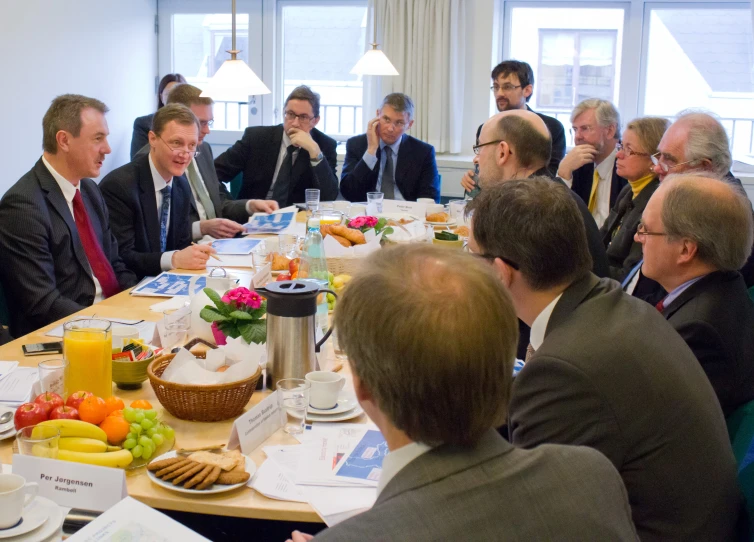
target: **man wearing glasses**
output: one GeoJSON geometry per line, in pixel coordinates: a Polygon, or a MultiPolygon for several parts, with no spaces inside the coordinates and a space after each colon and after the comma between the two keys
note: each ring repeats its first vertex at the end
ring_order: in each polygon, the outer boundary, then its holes
{"type": "Polygon", "coordinates": [[[189,108],[179,104],[169,104],[158,110],[153,119],[152,129],[149,133],[150,152],[113,171],[102,180],[100,186],[110,213],[110,222],[125,263],[139,279],[175,268],[188,269],[204,269],[210,254],[216,252],[208,245],[192,245],[191,226],[189,219],[191,191],[183,174],[197,153],[199,122],[189,108]]]}
{"type": "Polygon", "coordinates": [[[220,182],[229,182],[242,172],[243,182],[237,197],[266,200],[274,200],[282,207],[305,202],[305,189],[319,189],[322,202],[336,199],[338,193],[336,141],[315,128],[319,121],[320,97],[307,86],[302,85],[293,90],[284,103],[284,121],[282,125],[250,127],[245,130],[242,138],[215,160],[215,168],[220,182]]]}
{"type": "Polygon", "coordinates": [[[415,201],[419,198],[430,198],[438,202],[440,197],[440,183],[433,146],[412,137],[405,133],[413,125],[414,103],[408,95],[393,92],[385,97],[376,117],[369,122],[366,134],[353,137],[347,141],[345,162],[343,166],[340,189],[345,199],[352,201],[364,201],[368,192],[382,192],[386,199],[415,201]]]}

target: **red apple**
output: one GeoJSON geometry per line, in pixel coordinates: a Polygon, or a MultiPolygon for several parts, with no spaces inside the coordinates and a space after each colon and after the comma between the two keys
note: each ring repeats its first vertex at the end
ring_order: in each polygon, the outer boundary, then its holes
{"type": "Polygon", "coordinates": [[[16,411],[14,417],[14,424],[17,431],[24,427],[35,425],[47,420],[47,414],[41,405],[36,403],[23,403],[16,411]]]}
{"type": "Polygon", "coordinates": [[[60,406],[65,405],[63,399],[57,394],[49,392],[45,392],[37,396],[34,400],[34,402],[40,405],[44,409],[46,414],[49,414],[54,409],[60,406]]]}
{"type": "Polygon", "coordinates": [[[77,391],[69,396],[66,402],[66,406],[68,406],[77,410],[78,410],[80,405],[86,397],[93,396],[92,392],[82,391],[77,391]]]}
{"type": "Polygon", "coordinates": [[[77,409],[64,405],[54,408],[50,413],[49,418],[50,420],[59,419],[68,419],[79,420],[79,415],[77,409]]]}

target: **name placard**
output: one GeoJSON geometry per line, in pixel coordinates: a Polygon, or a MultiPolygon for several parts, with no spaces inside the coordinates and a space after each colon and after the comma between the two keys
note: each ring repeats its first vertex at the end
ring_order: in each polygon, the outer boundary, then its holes
{"type": "Polygon", "coordinates": [[[284,425],[285,421],[285,414],[279,407],[278,403],[277,392],[274,392],[254,407],[237,418],[234,422],[228,444],[228,449],[234,449],[240,445],[243,454],[248,454],[258,447],[263,442],[284,425]]]}
{"type": "Polygon", "coordinates": [[[61,506],[101,512],[110,508],[127,496],[127,489],[124,469],[110,468],[78,463],[16,454],[13,458],[12,468],[14,473],[23,476],[28,482],[36,482],[39,487],[39,495],[49,499],[61,506]]]}
{"type": "Polygon", "coordinates": [[[383,200],[383,212],[388,213],[403,213],[411,215],[418,219],[422,220],[426,215],[426,204],[411,201],[389,200],[383,200]]]}
{"type": "Polygon", "coordinates": [[[269,283],[273,281],[271,273],[271,262],[269,262],[256,273],[252,276],[251,287],[256,288],[262,287],[269,283]]]}

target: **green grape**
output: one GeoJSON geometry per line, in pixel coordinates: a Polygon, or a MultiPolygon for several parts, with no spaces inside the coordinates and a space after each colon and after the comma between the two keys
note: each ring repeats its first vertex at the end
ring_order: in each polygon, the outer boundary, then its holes
{"type": "Polygon", "coordinates": [[[137,423],[132,423],[130,427],[131,427],[131,431],[137,435],[141,435],[143,428],[137,423]]]}
{"type": "Polygon", "coordinates": [[[328,303],[331,303],[335,301],[335,298],[333,294],[328,293],[327,295],[327,299],[328,303]]]}
{"type": "Polygon", "coordinates": [[[135,438],[127,438],[123,443],[123,448],[130,450],[131,449],[135,447],[137,443],[135,438]]]}
{"type": "Polygon", "coordinates": [[[145,417],[150,420],[155,420],[157,416],[157,411],[155,410],[146,410],[145,412],[144,410],[145,417]]]}
{"type": "Polygon", "coordinates": [[[131,453],[134,458],[138,458],[142,456],[143,451],[143,447],[140,445],[136,445],[135,447],[131,449],[131,453]]]}
{"type": "Polygon", "coordinates": [[[144,412],[141,410],[137,410],[134,416],[134,421],[137,423],[141,423],[145,418],[144,412]]]}
{"type": "Polygon", "coordinates": [[[155,444],[158,447],[162,445],[164,441],[164,437],[160,434],[156,434],[152,436],[152,440],[155,444]]]}
{"type": "Polygon", "coordinates": [[[148,419],[144,419],[140,424],[141,426],[144,430],[148,430],[154,427],[154,422],[148,419]]]}
{"type": "Polygon", "coordinates": [[[138,439],[138,435],[134,432],[133,431],[129,432],[126,438],[127,439],[137,440],[138,439]]]}
{"type": "Polygon", "coordinates": [[[154,452],[155,451],[151,448],[144,448],[143,453],[142,451],[142,456],[145,460],[149,460],[152,456],[154,452]]]}
{"type": "Polygon", "coordinates": [[[139,438],[138,442],[142,447],[146,447],[150,445],[152,440],[148,437],[144,435],[143,435],[139,438]]]}
{"type": "Polygon", "coordinates": [[[147,436],[148,436],[151,438],[158,434],[158,430],[156,427],[152,427],[146,431],[147,436]]]}
{"type": "Polygon", "coordinates": [[[157,448],[153,441],[150,440],[147,446],[144,446],[145,451],[147,449],[149,449],[153,454],[157,448]]]}
{"type": "Polygon", "coordinates": [[[124,419],[130,423],[133,423],[135,420],[135,409],[134,409],[130,407],[127,407],[123,409],[123,413],[124,419]]]}
{"type": "Polygon", "coordinates": [[[165,425],[163,431],[163,436],[167,439],[169,440],[174,438],[174,430],[172,427],[165,425]]]}

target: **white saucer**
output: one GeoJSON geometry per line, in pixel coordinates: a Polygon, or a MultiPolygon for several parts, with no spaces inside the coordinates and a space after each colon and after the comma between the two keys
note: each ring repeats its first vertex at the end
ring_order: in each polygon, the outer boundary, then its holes
{"type": "MultiPolygon", "coordinates": [[[[14,419],[12,416],[9,421],[4,423],[0,426],[0,434],[8,431],[14,428],[14,419]]],[[[0,404],[0,416],[8,412],[15,413],[16,409],[5,405],[0,404]]]]}
{"type": "Polygon", "coordinates": [[[357,400],[351,394],[341,393],[339,396],[335,407],[328,409],[318,409],[311,406],[308,407],[308,413],[310,414],[330,416],[348,412],[354,409],[358,404],[357,400]]]}
{"type": "Polygon", "coordinates": [[[48,507],[47,512],[49,515],[46,522],[42,526],[37,529],[22,535],[18,535],[8,540],[8,542],[38,542],[43,540],[47,540],[54,535],[60,530],[64,518],[61,508],[53,502],[42,497],[37,497],[36,500],[44,501],[48,507]]]}
{"type": "Polygon", "coordinates": [[[12,425],[11,428],[7,431],[3,433],[0,433],[0,441],[14,437],[18,433],[12,425]]]}
{"type": "MultiPolygon", "coordinates": [[[[0,539],[15,537],[28,533],[38,528],[50,518],[57,515],[58,519],[56,527],[60,526],[59,516],[60,514],[60,508],[53,502],[42,497],[36,497],[28,506],[24,508],[21,523],[11,529],[0,530],[0,539]]],[[[34,533],[33,540],[43,540],[45,537],[38,537],[38,533],[34,533]]]]}
{"type": "Polygon", "coordinates": [[[360,405],[357,404],[354,409],[342,414],[336,415],[327,415],[307,413],[306,419],[309,421],[324,422],[336,422],[348,420],[363,414],[363,410],[360,405]]]}
{"type": "Polygon", "coordinates": [[[450,219],[449,221],[445,222],[434,222],[425,220],[425,224],[431,225],[434,226],[448,226],[455,225],[456,223],[455,219],[450,219]]]}

